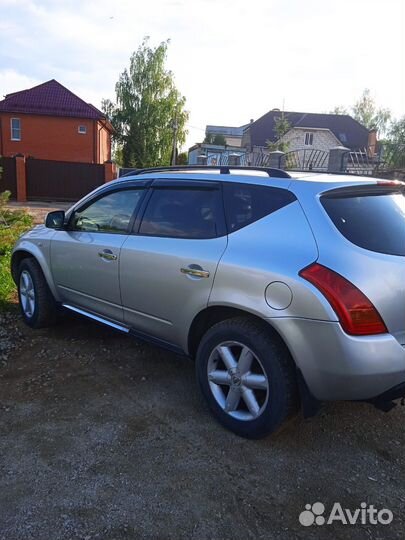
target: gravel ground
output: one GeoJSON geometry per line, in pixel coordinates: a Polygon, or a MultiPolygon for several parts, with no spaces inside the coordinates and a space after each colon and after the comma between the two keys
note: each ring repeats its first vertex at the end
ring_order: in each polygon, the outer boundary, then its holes
{"type": "Polygon", "coordinates": [[[15,201],[11,201],[8,205],[9,210],[20,210],[24,209],[32,216],[35,224],[43,224],[45,220],[46,215],[50,212],[56,210],[68,210],[73,204],[73,202],[53,202],[33,201],[29,201],[24,203],[20,203],[15,201]]]}
{"type": "Polygon", "coordinates": [[[387,415],[365,404],[343,403],[326,405],[317,417],[306,420],[297,417],[277,436],[258,441],[243,440],[224,430],[211,417],[198,397],[192,362],[79,318],[67,317],[53,329],[33,331],[23,325],[14,312],[0,317],[0,540],[59,539],[209,539],[301,539],[391,539],[404,537],[405,476],[404,435],[405,409],[399,406],[387,415]],[[363,502],[393,511],[394,519],[390,525],[330,525],[303,527],[297,519],[305,504],[321,501],[329,511],[335,501],[354,511],[363,502]]]}

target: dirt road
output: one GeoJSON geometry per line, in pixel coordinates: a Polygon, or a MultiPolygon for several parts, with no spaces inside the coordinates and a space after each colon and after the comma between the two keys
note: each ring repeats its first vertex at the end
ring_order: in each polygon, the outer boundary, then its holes
{"type": "Polygon", "coordinates": [[[26,329],[14,314],[0,317],[0,540],[20,540],[169,538],[206,539],[356,539],[368,538],[389,540],[404,537],[405,478],[404,435],[405,408],[399,406],[389,414],[382,413],[365,404],[328,404],[317,417],[306,421],[298,417],[278,436],[259,441],[247,441],[225,431],[212,419],[199,399],[191,361],[163,351],[82,319],[68,318],[53,329],[37,331],[26,329]],[[363,502],[392,510],[394,518],[390,525],[344,525],[339,522],[329,525],[303,527],[297,518],[307,504],[321,501],[329,511],[335,501],[354,511],[363,502]]]}

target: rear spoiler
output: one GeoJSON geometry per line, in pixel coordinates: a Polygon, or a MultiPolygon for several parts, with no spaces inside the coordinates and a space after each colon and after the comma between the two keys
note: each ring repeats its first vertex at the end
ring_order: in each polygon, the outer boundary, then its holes
{"type": "Polygon", "coordinates": [[[396,193],[401,193],[405,194],[405,182],[394,180],[376,180],[375,182],[356,184],[349,186],[343,186],[326,191],[321,194],[321,197],[332,198],[336,198],[372,195],[380,195],[396,193]]]}

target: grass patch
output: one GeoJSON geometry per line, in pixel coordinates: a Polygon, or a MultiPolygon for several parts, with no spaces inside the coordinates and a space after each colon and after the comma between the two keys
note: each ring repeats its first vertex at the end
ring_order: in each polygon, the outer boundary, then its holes
{"type": "Polygon", "coordinates": [[[10,308],[10,303],[16,298],[16,287],[11,276],[10,269],[11,253],[15,243],[20,235],[32,227],[33,223],[32,217],[24,210],[19,210],[13,211],[9,210],[4,206],[0,204],[0,310],[4,310],[10,308]]]}

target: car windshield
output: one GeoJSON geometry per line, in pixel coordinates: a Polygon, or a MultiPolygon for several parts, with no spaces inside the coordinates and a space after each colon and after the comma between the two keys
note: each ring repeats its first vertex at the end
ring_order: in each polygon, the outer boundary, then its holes
{"type": "Polygon", "coordinates": [[[324,208],[336,227],[344,237],[354,244],[371,251],[387,254],[401,256],[405,256],[405,195],[400,193],[337,197],[323,197],[321,201],[324,208]]]}

